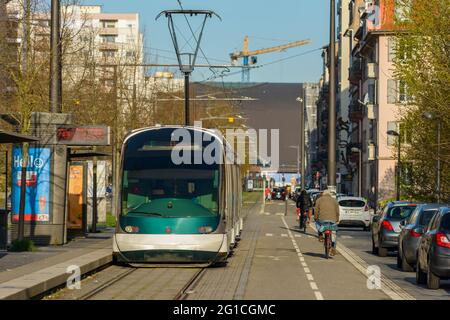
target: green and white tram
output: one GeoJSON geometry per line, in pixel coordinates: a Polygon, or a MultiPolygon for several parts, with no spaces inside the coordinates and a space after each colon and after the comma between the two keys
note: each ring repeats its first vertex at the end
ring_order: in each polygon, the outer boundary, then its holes
{"type": "Polygon", "coordinates": [[[234,161],[235,157],[229,145],[223,137],[214,131],[195,127],[167,126],[161,126],[135,130],[126,137],[123,144],[120,175],[121,185],[118,192],[117,214],[117,224],[113,242],[113,252],[115,261],[122,263],[137,264],[163,264],[167,263],[180,264],[209,264],[225,261],[238,240],[243,227],[241,212],[241,183],[239,167],[234,161]]]}

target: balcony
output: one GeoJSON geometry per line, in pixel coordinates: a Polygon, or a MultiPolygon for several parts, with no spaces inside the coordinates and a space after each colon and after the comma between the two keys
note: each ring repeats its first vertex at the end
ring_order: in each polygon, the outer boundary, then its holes
{"type": "Polygon", "coordinates": [[[104,42],[99,44],[99,50],[117,50],[119,49],[119,45],[118,43],[110,42],[104,42]]]}
{"type": "Polygon", "coordinates": [[[349,69],[349,81],[354,85],[358,85],[360,80],[362,79],[362,59],[360,58],[355,58],[350,68],[349,69]]]}
{"type": "Polygon", "coordinates": [[[363,119],[364,117],[364,111],[363,107],[360,103],[356,102],[352,102],[349,107],[349,119],[353,122],[357,122],[363,119]]]}
{"type": "Polygon", "coordinates": [[[117,28],[100,28],[99,31],[99,35],[118,35],[119,33],[119,29],[117,28]]]}

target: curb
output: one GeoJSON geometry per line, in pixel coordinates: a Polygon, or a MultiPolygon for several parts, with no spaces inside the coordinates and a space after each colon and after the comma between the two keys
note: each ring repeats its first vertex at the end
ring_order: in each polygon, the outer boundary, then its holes
{"type": "Polygon", "coordinates": [[[90,272],[112,262],[112,254],[111,249],[100,249],[78,257],[32,273],[20,277],[0,284],[0,300],[24,300],[31,299],[59,286],[65,284],[71,273],[67,273],[67,268],[74,265],[80,267],[80,276],[90,272]]]}

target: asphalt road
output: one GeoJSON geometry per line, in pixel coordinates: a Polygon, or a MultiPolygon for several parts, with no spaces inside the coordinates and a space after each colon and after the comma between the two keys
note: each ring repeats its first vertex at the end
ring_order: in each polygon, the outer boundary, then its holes
{"type": "MultiPolygon", "coordinates": [[[[311,225],[304,234],[297,226],[295,206],[291,200],[287,202],[287,215],[285,215],[286,203],[282,201],[274,201],[263,206],[261,203],[247,205],[245,209],[246,215],[242,237],[225,267],[213,267],[205,269],[191,284],[193,270],[156,269],[150,270],[137,270],[95,296],[94,299],[110,299],[114,297],[129,299],[171,299],[181,288],[185,288],[185,299],[192,300],[214,299],[219,300],[261,300],[265,299],[284,300],[379,300],[402,299],[450,299],[450,282],[443,282],[442,289],[434,291],[415,285],[415,273],[404,273],[396,268],[396,254],[381,258],[372,254],[370,233],[357,229],[341,228],[338,234],[338,254],[330,259],[325,259],[323,244],[318,241],[316,232],[311,225]],[[381,270],[379,286],[375,286],[371,274],[366,271],[376,265],[381,270]]],[[[83,289],[76,295],[94,290],[114,277],[114,272],[124,272],[116,267],[112,267],[92,276],[82,282],[83,289]]],[[[49,299],[74,299],[73,293],[62,291],[49,299]]]]}

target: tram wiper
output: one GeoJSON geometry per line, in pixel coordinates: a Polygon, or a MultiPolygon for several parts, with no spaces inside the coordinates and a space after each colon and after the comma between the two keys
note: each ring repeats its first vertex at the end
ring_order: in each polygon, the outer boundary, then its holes
{"type": "Polygon", "coordinates": [[[133,212],[129,212],[129,214],[144,214],[149,215],[162,216],[162,214],[155,212],[151,212],[135,211],[131,211],[133,212]]]}

